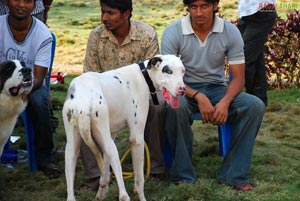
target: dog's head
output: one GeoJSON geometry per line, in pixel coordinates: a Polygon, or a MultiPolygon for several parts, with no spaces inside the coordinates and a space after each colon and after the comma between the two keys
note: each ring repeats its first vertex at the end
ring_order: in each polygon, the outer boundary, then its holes
{"type": "Polygon", "coordinates": [[[29,68],[25,67],[25,63],[18,61],[20,60],[10,60],[0,64],[0,93],[3,93],[9,96],[21,96],[28,95],[30,92],[32,88],[33,84],[33,77],[32,70],[29,68]]]}
{"type": "Polygon", "coordinates": [[[163,95],[166,100],[171,106],[173,108],[179,108],[179,100],[178,96],[184,95],[185,91],[185,86],[183,80],[183,76],[185,72],[184,66],[181,60],[178,56],[172,55],[156,55],[154,58],[150,59],[147,65],[148,72],[154,85],[156,89],[161,90],[163,95]]]}

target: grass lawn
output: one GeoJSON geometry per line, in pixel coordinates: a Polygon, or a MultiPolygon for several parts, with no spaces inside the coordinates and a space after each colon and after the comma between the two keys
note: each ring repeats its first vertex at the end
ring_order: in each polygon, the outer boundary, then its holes
{"type": "MultiPolygon", "coordinates": [[[[262,126],[258,134],[255,145],[250,175],[251,181],[256,187],[254,191],[243,193],[238,192],[227,186],[219,183],[214,179],[223,159],[218,154],[218,148],[217,127],[207,124],[203,124],[199,121],[195,121],[193,125],[194,135],[194,156],[193,160],[197,175],[197,182],[193,185],[186,184],[177,186],[171,184],[167,176],[159,180],[149,177],[145,178],[145,195],[147,200],[154,201],[257,201],[300,201],[300,129],[299,125],[300,109],[300,89],[293,88],[288,90],[273,90],[268,92],[269,102],[262,126]]],[[[49,14],[49,27],[57,35],[57,48],[54,66],[56,71],[61,70],[70,74],[65,77],[66,84],[62,85],[51,85],[51,95],[55,111],[55,116],[59,118],[59,126],[54,135],[56,155],[56,161],[60,168],[64,170],[64,159],[65,133],[61,117],[61,110],[68,86],[72,78],[81,70],[85,52],[85,47],[88,35],[92,28],[99,23],[99,1],[87,1],[55,0],[49,14]]],[[[0,201],[59,201],[66,200],[66,186],[65,177],[49,181],[41,172],[34,173],[28,172],[28,162],[14,163],[14,168],[10,169],[0,166],[0,201]]],[[[142,1],[134,1],[134,19],[146,21],[156,28],[160,37],[165,26],[171,22],[179,18],[185,13],[180,0],[144,0],[142,1]]],[[[78,159],[75,182],[75,195],[78,201],[93,200],[96,193],[79,189],[80,183],[84,181],[83,170],[81,159],[78,159]]],[[[225,17],[229,19],[234,19],[236,15],[236,1],[223,0],[221,10],[225,17]]],[[[128,134],[127,129],[123,129],[116,141],[121,155],[126,151],[129,146],[127,142],[128,134]]],[[[14,149],[25,149],[25,140],[23,127],[18,125],[13,134],[22,136],[21,140],[12,145],[14,149]]],[[[112,181],[107,201],[113,201],[118,200],[118,190],[115,179],[112,181]]],[[[129,179],[125,181],[126,188],[132,200],[139,200],[133,194],[133,180],[129,179]]],[[[130,163],[126,161],[124,166],[129,167],[130,163]]],[[[277,1],[284,3],[291,1],[277,1]]]]}

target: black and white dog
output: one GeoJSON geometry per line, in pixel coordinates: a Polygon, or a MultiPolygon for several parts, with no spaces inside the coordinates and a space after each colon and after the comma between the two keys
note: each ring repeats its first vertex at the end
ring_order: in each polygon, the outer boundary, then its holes
{"type": "Polygon", "coordinates": [[[174,55],[158,55],[153,58],[137,64],[133,64],[102,73],[90,72],[85,73],[77,77],[71,82],[63,109],[63,118],[67,139],[67,143],[65,153],[65,167],[68,196],[67,201],[74,201],[74,180],[76,163],[82,138],[91,149],[95,155],[99,166],[101,170],[101,175],[100,186],[96,198],[100,200],[104,199],[108,193],[110,177],[109,164],[111,166],[115,174],[119,189],[119,200],[126,201],[130,200],[125,188],[122,174],[122,170],[117,149],[111,134],[127,125],[130,130],[130,135],[129,139],[132,146],[132,154],[134,173],[134,190],[138,195],[140,201],[145,201],[144,190],[144,174],[143,170],[144,156],[144,130],[148,112],[150,91],[152,95],[158,90],[162,90],[163,95],[167,102],[174,108],[179,108],[179,96],[184,94],[185,88],[183,81],[183,77],[185,70],[184,66],[180,58],[174,55]],[[93,139],[102,147],[103,155],[103,159],[95,143],[93,139]]]}
{"type": "Polygon", "coordinates": [[[10,60],[0,64],[0,157],[2,154],[4,145],[7,141],[13,130],[19,115],[25,108],[27,104],[27,97],[31,90],[33,85],[33,77],[31,69],[25,67],[24,63],[17,60],[10,60]]]}

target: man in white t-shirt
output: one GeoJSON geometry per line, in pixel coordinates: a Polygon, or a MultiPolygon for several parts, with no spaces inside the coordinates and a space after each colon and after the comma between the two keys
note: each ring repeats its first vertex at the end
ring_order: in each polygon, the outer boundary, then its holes
{"type": "Polygon", "coordinates": [[[266,106],[267,104],[267,89],[268,85],[266,75],[264,51],[264,46],[267,40],[268,34],[272,31],[272,27],[274,24],[277,16],[276,11],[276,0],[238,0],[238,10],[239,20],[238,27],[242,35],[244,42],[245,66],[245,82],[246,92],[256,96],[262,100],[266,106]]]}
{"type": "Polygon", "coordinates": [[[49,99],[48,92],[44,80],[50,65],[51,55],[51,48],[53,40],[50,32],[46,26],[41,21],[30,15],[35,7],[35,0],[20,0],[22,1],[7,0],[7,6],[9,10],[9,14],[0,16],[0,63],[9,60],[16,59],[24,61],[25,65],[33,70],[34,78],[33,89],[29,96],[28,105],[26,110],[32,119],[35,136],[36,156],[38,169],[42,171],[50,178],[56,178],[61,175],[61,171],[52,163],[53,159],[53,155],[52,150],[54,146],[52,136],[52,132],[50,120],[49,99]]]}

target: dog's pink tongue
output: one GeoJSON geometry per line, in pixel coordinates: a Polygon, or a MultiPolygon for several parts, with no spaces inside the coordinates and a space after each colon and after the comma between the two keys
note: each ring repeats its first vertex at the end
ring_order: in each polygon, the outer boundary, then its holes
{"type": "Polygon", "coordinates": [[[18,93],[19,88],[18,87],[14,87],[12,88],[11,89],[11,93],[16,94],[18,93]]]}
{"type": "Polygon", "coordinates": [[[167,89],[163,87],[162,92],[162,94],[166,101],[170,104],[173,109],[175,109],[179,108],[180,104],[179,99],[180,98],[172,96],[168,91],[169,90],[165,90],[167,89]]]}
{"type": "Polygon", "coordinates": [[[180,104],[179,98],[177,97],[171,96],[170,100],[170,104],[173,109],[175,109],[179,108],[180,104]]]}

